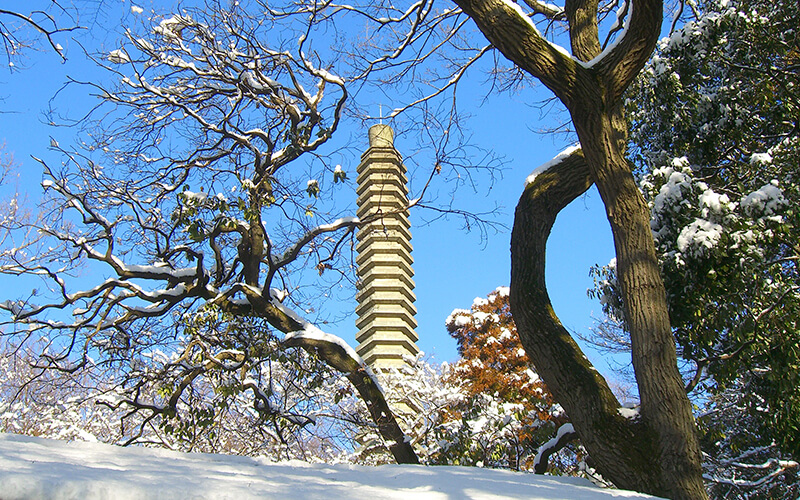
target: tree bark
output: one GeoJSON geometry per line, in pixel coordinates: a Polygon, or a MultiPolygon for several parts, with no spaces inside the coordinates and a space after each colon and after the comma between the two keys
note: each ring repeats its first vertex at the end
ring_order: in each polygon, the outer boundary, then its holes
{"type": "Polygon", "coordinates": [[[386,442],[397,463],[402,464],[420,464],[419,460],[412,446],[399,426],[380,388],[375,382],[365,366],[361,366],[338,345],[323,340],[301,337],[293,337],[285,341],[285,345],[291,347],[300,347],[312,354],[316,354],[330,366],[342,372],[354,386],[367,407],[380,435],[386,442]]]}

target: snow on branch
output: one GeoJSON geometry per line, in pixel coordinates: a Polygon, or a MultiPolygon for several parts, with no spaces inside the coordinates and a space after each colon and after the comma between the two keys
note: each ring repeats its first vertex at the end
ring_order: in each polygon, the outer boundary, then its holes
{"type": "Polygon", "coordinates": [[[541,34],[531,18],[528,14],[524,12],[521,6],[517,3],[511,0],[501,0],[506,6],[512,10],[518,15],[520,19],[527,23],[534,33],[541,36],[541,34]]]}
{"type": "Polygon", "coordinates": [[[399,426],[392,410],[389,406],[383,389],[376,376],[354,349],[337,336],[323,332],[298,316],[275,299],[273,299],[271,304],[298,324],[298,330],[287,333],[283,343],[288,347],[300,347],[309,352],[317,355],[333,368],[343,373],[354,386],[365,403],[373,419],[384,442],[398,463],[419,463],[419,459],[406,435],[399,426]]]}
{"type": "Polygon", "coordinates": [[[761,464],[733,464],[742,469],[754,469],[762,471],[770,470],[768,473],[755,480],[738,479],[735,477],[726,478],[716,474],[704,474],[704,478],[708,481],[715,483],[728,485],[746,489],[757,489],[767,485],[778,478],[789,470],[796,470],[800,465],[798,462],[791,460],[785,460],[771,459],[766,462],[761,464]]]}
{"type": "Polygon", "coordinates": [[[325,352],[324,359],[335,368],[344,373],[350,373],[362,370],[366,372],[376,386],[380,388],[380,383],[361,357],[350,345],[338,336],[324,332],[301,317],[278,301],[277,298],[272,298],[272,305],[299,325],[298,329],[285,334],[284,343],[288,346],[309,346],[325,352]]]}
{"type": "MultiPolygon", "coordinates": [[[[32,11],[28,14],[15,10],[0,8],[0,16],[6,16],[20,21],[46,39],[48,45],[58,54],[62,61],[66,61],[65,51],[61,44],[56,41],[56,35],[86,28],[73,24],[64,26],[57,17],[45,11],[39,10],[32,11]]],[[[15,29],[0,21],[0,39],[5,47],[9,67],[14,68],[13,56],[19,55],[20,51],[29,44],[20,40],[15,29]]],[[[64,8],[58,1],[53,0],[52,4],[60,11],[65,12],[64,8]]]]}
{"type": "Polygon", "coordinates": [[[565,17],[565,13],[563,8],[557,5],[551,3],[534,0],[524,0],[525,4],[531,9],[533,13],[544,15],[546,18],[554,20],[563,20],[565,17]]]}
{"type": "Polygon", "coordinates": [[[347,93],[343,78],[311,62],[317,57],[302,52],[305,33],[298,33],[299,51],[273,50],[259,41],[270,38],[260,33],[267,28],[253,18],[210,10],[189,12],[163,19],[145,36],[126,30],[127,43],[102,58],[113,64],[107,68],[121,75],[121,84],[115,89],[98,88],[105,101],[132,109],[139,121],[132,129],[145,133],[155,127],[192,127],[219,143],[196,156],[183,159],[185,164],[219,160],[218,152],[220,145],[229,150],[225,157],[238,148],[249,150],[264,167],[277,168],[290,162],[305,152],[314,150],[329,139],[338,126],[347,93]],[[259,126],[251,127],[242,118],[261,113],[259,126]],[[335,86],[338,92],[324,92],[328,88],[335,86]],[[315,94],[305,90],[316,86],[315,94]]]}
{"type": "Polygon", "coordinates": [[[274,264],[277,267],[281,267],[294,260],[297,256],[302,248],[315,238],[324,233],[335,232],[346,227],[349,233],[361,224],[361,222],[358,217],[343,217],[331,223],[320,225],[308,231],[301,237],[278,258],[274,264]]]}
{"type": "Polygon", "coordinates": [[[629,0],[625,0],[616,12],[616,20],[609,30],[608,39],[614,37],[611,43],[606,43],[601,53],[589,61],[585,62],[575,58],[574,59],[578,64],[587,69],[593,68],[607,57],[620,43],[626,36],[630,26],[633,13],[633,2],[629,0]]]}
{"type": "Polygon", "coordinates": [[[552,159],[539,166],[531,172],[525,181],[525,186],[526,188],[532,184],[536,178],[538,176],[557,165],[558,165],[574,154],[582,154],[580,144],[576,144],[568,147],[559,153],[552,159]]]}
{"type": "Polygon", "coordinates": [[[572,424],[568,423],[560,426],[557,432],[557,435],[539,447],[534,460],[534,470],[536,474],[544,474],[547,470],[549,457],[564,447],[570,442],[575,440],[579,437],[572,424]]]}

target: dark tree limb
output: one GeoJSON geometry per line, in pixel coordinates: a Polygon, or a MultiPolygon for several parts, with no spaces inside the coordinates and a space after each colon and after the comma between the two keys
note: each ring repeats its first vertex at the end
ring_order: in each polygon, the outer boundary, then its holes
{"type": "MultiPolygon", "coordinates": [[[[68,32],[84,28],[77,26],[59,27],[55,18],[49,14],[43,11],[35,11],[28,15],[16,11],[0,8],[0,16],[9,16],[19,20],[31,27],[45,37],[51,48],[61,57],[62,61],[66,60],[63,49],[54,39],[54,35],[61,33],[68,32]],[[45,26],[43,22],[35,20],[33,14],[38,14],[52,26],[50,27],[45,26]]],[[[9,48],[9,44],[14,41],[14,35],[4,29],[0,36],[6,44],[7,57],[11,55],[9,48]]],[[[53,4],[61,8],[58,2],[54,1],[53,4]]],[[[0,26],[4,27],[2,22],[0,20],[0,26]]]]}
{"type": "Polygon", "coordinates": [[[367,366],[354,351],[334,337],[321,332],[312,326],[295,317],[282,306],[270,303],[269,315],[266,319],[275,327],[287,334],[284,344],[288,347],[300,347],[310,354],[317,356],[330,366],[344,374],[353,385],[365,403],[380,435],[384,439],[398,464],[419,464],[419,460],[411,444],[398,424],[381,388],[367,366]]]}
{"type": "Polygon", "coordinates": [[[552,439],[540,447],[534,461],[534,473],[539,474],[545,474],[548,468],[550,456],[564,448],[568,444],[579,439],[578,434],[572,430],[564,430],[565,426],[573,426],[570,424],[564,424],[559,429],[556,437],[552,439]]]}
{"type": "Polygon", "coordinates": [[[300,347],[312,354],[317,356],[332,367],[342,372],[353,385],[365,403],[372,418],[376,424],[379,433],[387,444],[392,455],[399,464],[419,464],[419,460],[410,442],[406,440],[406,435],[399,426],[381,388],[375,381],[374,376],[366,365],[357,361],[339,344],[323,338],[317,338],[309,336],[298,335],[287,338],[284,344],[289,347],[300,347]]]}
{"type": "Polygon", "coordinates": [[[533,76],[537,78],[561,100],[565,103],[571,102],[576,73],[583,70],[575,61],[544,38],[529,19],[513,8],[511,3],[503,0],[453,0],[473,20],[484,35],[505,57],[533,76]]]}
{"type": "Polygon", "coordinates": [[[594,459],[601,474],[621,488],[642,490],[642,477],[650,475],[653,491],[659,486],[657,468],[653,465],[652,446],[649,436],[639,421],[626,418],[619,413],[620,404],[605,380],[591,364],[575,341],[561,323],[552,308],[545,282],[545,257],[546,243],[558,213],[572,201],[586,191],[592,184],[590,172],[582,153],[577,151],[554,166],[538,175],[526,188],[516,210],[511,242],[512,273],[510,297],[512,312],[522,343],[528,355],[557,401],[563,406],[583,444],[594,459]]]}

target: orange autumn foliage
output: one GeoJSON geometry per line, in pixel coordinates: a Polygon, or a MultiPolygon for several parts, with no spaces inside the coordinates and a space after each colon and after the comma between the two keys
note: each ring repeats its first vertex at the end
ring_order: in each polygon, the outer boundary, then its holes
{"type": "Polygon", "coordinates": [[[522,347],[511,314],[507,287],[501,287],[488,295],[486,299],[476,298],[470,310],[455,310],[448,318],[446,324],[448,331],[458,342],[458,350],[461,357],[454,365],[448,375],[450,384],[460,384],[467,395],[465,407],[453,408],[449,417],[453,420],[471,418],[476,412],[472,405],[485,405],[489,398],[514,417],[513,422],[503,434],[505,443],[496,443],[494,447],[505,446],[509,457],[507,466],[518,469],[528,469],[538,446],[551,437],[558,425],[566,421],[566,417],[532,367],[522,347]]]}

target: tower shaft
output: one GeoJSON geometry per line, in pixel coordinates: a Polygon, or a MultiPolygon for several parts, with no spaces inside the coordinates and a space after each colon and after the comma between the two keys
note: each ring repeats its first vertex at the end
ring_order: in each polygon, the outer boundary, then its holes
{"type": "Polygon", "coordinates": [[[372,222],[362,227],[357,234],[357,259],[359,284],[356,326],[359,330],[356,339],[359,343],[357,351],[372,368],[402,367],[405,363],[404,357],[414,357],[418,353],[414,302],[411,235],[407,207],[406,169],[399,154],[393,146],[393,131],[388,125],[378,124],[369,129],[370,147],[362,156],[357,172],[358,217],[363,220],[374,218],[372,222]]]}

